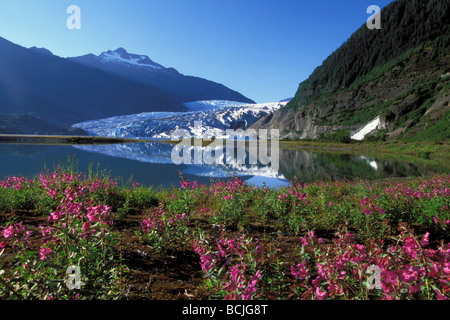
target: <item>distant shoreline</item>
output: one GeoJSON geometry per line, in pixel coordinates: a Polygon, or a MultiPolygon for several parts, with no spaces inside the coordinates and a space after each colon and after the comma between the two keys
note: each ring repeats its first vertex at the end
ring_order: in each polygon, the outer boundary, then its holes
{"type": "MultiPolygon", "coordinates": [[[[400,141],[365,142],[345,143],[330,142],[310,141],[299,141],[279,140],[279,147],[282,149],[313,150],[356,153],[367,154],[389,154],[419,156],[428,159],[450,159],[450,141],[436,142],[421,142],[419,143],[400,141]]],[[[207,146],[216,140],[192,139],[188,142],[183,140],[175,141],[168,139],[146,139],[93,136],[63,135],[37,135],[15,134],[0,134],[0,144],[34,144],[57,145],[69,144],[76,145],[99,145],[125,143],[137,143],[148,142],[168,144],[194,145],[207,146]]],[[[225,144],[227,139],[219,139],[225,144]]],[[[248,140],[244,143],[248,146],[248,140]]]]}
{"type": "Polygon", "coordinates": [[[88,136],[62,135],[36,135],[14,134],[0,134],[0,144],[6,144],[10,143],[21,144],[86,144],[105,144],[128,143],[143,142],[143,140],[125,138],[111,137],[88,136]]]}

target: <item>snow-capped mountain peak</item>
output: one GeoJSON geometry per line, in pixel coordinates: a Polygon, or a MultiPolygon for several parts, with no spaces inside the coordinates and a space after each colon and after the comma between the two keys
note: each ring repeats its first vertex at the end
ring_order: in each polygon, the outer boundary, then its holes
{"type": "Polygon", "coordinates": [[[148,56],[144,55],[140,55],[128,53],[125,48],[119,48],[113,51],[109,50],[100,54],[99,58],[104,62],[121,63],[125,63],[131,65],[160,70],[165,69],[164,67],[152,61],[148,56]]]}
{"type": "Polygon", "coordinates": [[[172,67],[161,65],[151,59],[147,55],[130,53],[122,47],[120,47],[113,51],[111,50],[105,51],[98,55],[94,54],[89,54],[82,56],[67,59],[86,66],[104,71],[110,74],[119,76],[140,84],[146,85],[161,91],[163,95],[169,94],[174,100],[184,102],[221,99],[221,100],[242,101],[248,103],[254,103],[254,101],[246,97],[240,93],[221,84],[200,77],[185,75],[172,67]]]}

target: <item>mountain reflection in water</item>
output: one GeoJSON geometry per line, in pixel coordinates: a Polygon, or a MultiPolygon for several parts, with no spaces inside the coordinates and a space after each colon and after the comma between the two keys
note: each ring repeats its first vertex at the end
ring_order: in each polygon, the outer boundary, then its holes
{"type": "MultiPolygon", "coordinates": [[[[231,159],[210,165],[204,164],[174,164],[171,157],[174,145],[155,142],[143,142],[141,143],[102,145],[16,145],[8,144],[0,145],[0,178],[13,175],[36,176],[46,167],[51,170],[59,163],[64,164],[68,157],[74,157],[80,171],[87,172],[91,162],[96,169],[97,164],[113,177],[121,177],[124,182],[131,178],[140,184],[166,187],[171,186],[179,187],[180,173],[189,180],[196,180],[200,183],[208,183],[212,180],[223,179],[235,175],[257,186],[265,185],[275,187],[287,185],[294,179],[306,183],[321,180],[380,179],[398,177],[423,176],[448,172],[448,165],[428,160],[394,157],[375,158],[366,156],[333,152],[306,151],[295,149],[279,149],[279,162],[277,171],[269,165],[259,163],[250,164],[247,149],[245,164],[231,159]]],[[[192,147],[192,153],[196,148],[192,147]]]]}

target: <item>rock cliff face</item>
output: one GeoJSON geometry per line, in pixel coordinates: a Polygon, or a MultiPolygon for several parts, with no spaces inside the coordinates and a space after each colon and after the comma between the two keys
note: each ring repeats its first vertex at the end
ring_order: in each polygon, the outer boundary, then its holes
{"type": "Polygon", "coordinates": [[[348,129],[355,130],[360,127],[359,125],[347,126],[317,124],[317,113],[309,107],[297,113],[293,108],[283,108],[272,114],[263,117],[250,127],[256,129],[278,129],[280,133],[280,138],[302,138],[300,139],[309,138],[316,138],[321,134],[326,133],[331,131],[348,129]]]}
{"type": "Polygon", "coordinates": [[[388,20],[382,22],[382,30],[370,30],[364,25],[349,38],[339,49],[334,52],[312,73],[310,77],[301,83],[295,96],[286,107],[260,119],[251,127],[255,129],[279,129],[281,138],[316,138],[332,132],[345,131],[350,136],[379,116],[380,120],[379,130],[383,130],[385,138],[425,139],[438,141],[450,138],[450,132],[447,128],[450,120],[449,100],[450,96],[450,32],[445,12],[449,10],[449,2],[441,0],[399,0],[388,5],[381,14],[388,20]]]}

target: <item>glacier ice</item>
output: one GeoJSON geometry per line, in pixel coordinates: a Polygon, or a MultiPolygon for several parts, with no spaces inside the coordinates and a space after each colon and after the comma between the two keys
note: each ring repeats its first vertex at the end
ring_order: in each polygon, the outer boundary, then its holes
{"type": "Polygon", "coordinates": [[[248,104],[231,101],[214,100],[210,101],[201,101],[185,103],[185,107],[189,110],[185,112],[152,112],[111,117],[104,119],[92,120],[72,125],[75,128],[80,128],[86,131],[89,135],[98,136],[145,138],[164,138],[169,139],[174,131],[178,129],[186,129],[192,136],[195,131],[195,121],[202,121],[202,137],[207,137],[226,138],[225,130],[230,128],[231,124],[238,121],[243,121],[248,126],[254,123],[260,118],[277,110],[285,106],[288,102],[280,102],[257,104],[248,104]]]}
{"type": "MultiPolygon", "coordinates": [[[[280,102],[257,104],[250,104],[239,102],[221,100],[199,101],[185,103],[187,112],[152,112],[126,115],[88,121],[81,123],[74,124],[73,127],[80,128],[94,136],[127,137],[139,138],[144,140],[161,139],[170,139],[178,129],[185,129],[192,136],[207,138],[212,137],[222,139],[227,138],[226,131],[235,121],[241,121],[250,125],[263,116],[271,113],[285,106],[288,102],[280,102]],[[201,128],[197,127],[201,120],[201,128]]],[[[236,163],[225,158],[223,163],[205,164],[188,164],[182,172],[199,176],[225,178],[231,175],[251,178],[261,181],[254,177],[264,177],[265,181],[274,181],[278,184],[288,183],[282,174],[268,166],[260,164],[249,164],[236,163]]],[[[99,153],[115,157],[130,159],[149,163],[170,164],[174,165],[171,156],[173,145],[149,142],[143,143],[119,144],[96,146],[73,146],[84,151],[99,153]]]]}

